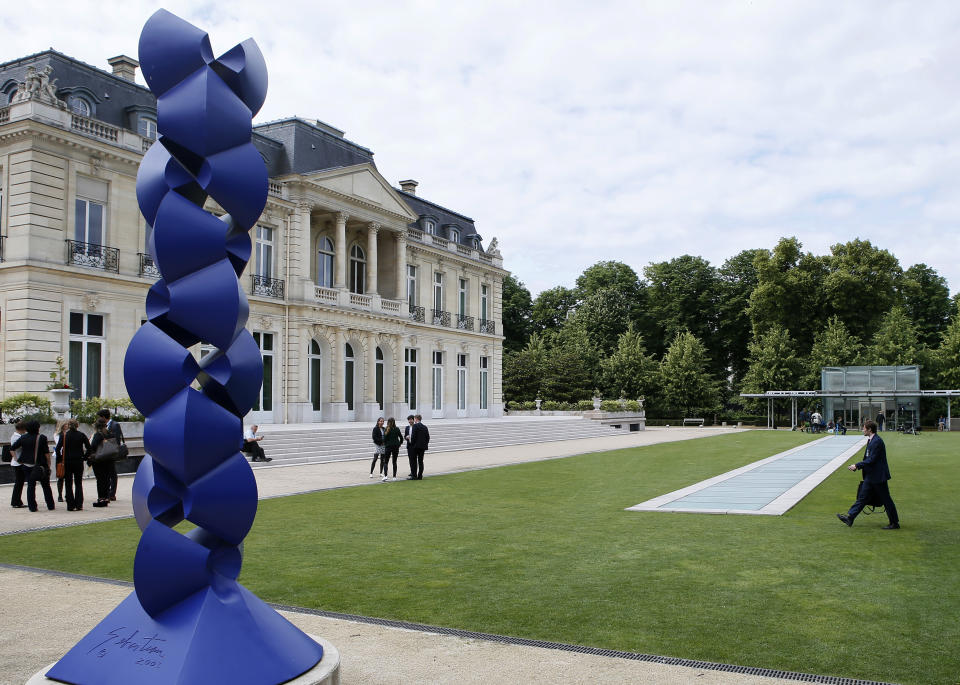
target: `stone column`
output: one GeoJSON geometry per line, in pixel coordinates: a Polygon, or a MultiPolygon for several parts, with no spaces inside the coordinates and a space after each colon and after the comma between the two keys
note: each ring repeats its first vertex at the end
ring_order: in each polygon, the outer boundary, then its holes
{"type": "MultiPolygon", "coordinates": [[[[406,234],[397,232],[396,237],[397,265],[396,274],[396,299],[406,302],[406,290],[405,286],[406,282],[407,261],[406,250],[406,234]]],[[[406,305],[401,305],[401,316],[406,315],[407,311],[406,305]]]]}
{"type": "Polygon", "coordinates": [[[443,351],[444,395],[442,402],[444,418],[455,418],[458,414],[457,404],[458,400],[458,378],[457,355],[461,353],[460,345],[450,344],[441,344],[440,347],[443,351]]]}
{"type": "Polygon", "coordinates": [[[311,248],[312,242],[311,230],[311,217],[312,205],[302,201],[298,206],[299,229],[300,233],[298,242],[293,245],[294,249],[291,255],[291,263],[298,265],[298,271],[294,274],[307,281],[311,281],[311,270],[316,256],[311,248]]]}
{"type": "Polygon", "coordinates": [[[366,290],[367,294],[378,294],[378,255],[377,242],[378,236],[381,226],[378,222],[368,223],[367,250],[367,269],[366,290]]]}
{"type": "Polygon", "coordinates": [[[336,212],[335,239],[335,272],[334,287],[338,289],[342,289],[346,288],[346,262],[347,258],[346,245],[346,233],[345,229],[348,216],[345,212],[336,212]]]}
{"type": "MultiPolygon", "coordinates": [[[[384,415],[376,401],[376,362],[377,334],[372,331],[365,334],[366,348],[366,357],[364,361],[364,380],[362,392],[363,399],[361,409],[357,416],[362,420],[375,421],[377,417],[384,415]]],[[[387,398],[385,397],[384,412],[387,407],[387,398]]]]}
{"type": "Polygon", "coordinates": [[[334,422],[342,422],[347,420],[348,405],[344,400],[345,387],[344,382],[344,359],[345,334],[342,328],[337,327],[335,331],[334,344],[330,357],[330,370],[333,380],[333,396],[329,405],[329,415],[326,420],[334,422]]]}

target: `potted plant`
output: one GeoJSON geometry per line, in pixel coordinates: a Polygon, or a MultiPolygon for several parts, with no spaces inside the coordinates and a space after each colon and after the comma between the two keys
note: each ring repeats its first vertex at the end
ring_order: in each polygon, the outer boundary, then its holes
{"type": "Polygon", "coordinates": [[[73,390],[68,380],[68,370],[64,364],[63,356],[58,356],[55,363],[56,365],[54,370],[50,372],[51,383],[46,387],[49,394],[50,394],[52,407],[55,412],[59,415],[65,414],[69,409],[69,401],[73,390]]]}

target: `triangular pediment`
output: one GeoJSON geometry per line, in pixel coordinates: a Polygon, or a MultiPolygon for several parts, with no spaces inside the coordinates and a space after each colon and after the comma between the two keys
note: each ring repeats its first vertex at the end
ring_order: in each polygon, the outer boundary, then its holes
{"type": "Polygon", "coordinates": [[[361,204],[372,204],[388,212],[408,218],[412,222],[420,218],[403,200],[378,171],[371,164],[362,164],[308,174],[304,178],[311,183],[339,194],[353,198],[361,204]]]}

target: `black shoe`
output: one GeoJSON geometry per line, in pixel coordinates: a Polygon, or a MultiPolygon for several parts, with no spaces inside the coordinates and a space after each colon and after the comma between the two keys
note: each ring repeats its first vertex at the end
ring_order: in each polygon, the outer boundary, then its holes
{"type": "Polygon", "coordinates": [[[260,461],[268,462],[272,461],[272,458],[269,458],[265,457],[260,461]]]}
{"type": "Polygon", "coordinates": [[[884,530],[889,530],[900,529],[900,527],[899,523],[892,523],[882,528],[884,530]]]}
{"type": "Polygon", "coordinates": [[[106,501],[97,501],[92,504],[93,507],[104,507],[108,506],[108,502],[106,501]]]}
{"type": "Polygon", "coordinates": [[[23,504],[12,504],[14,505],[10,505],[14,508],[24,508],[27,506],[23,504]]]}
{"type": "Polygon", "coordinates": [[[406,478],[408,480],[416,480],[416,477],[415,477],[411,475],[406,478]]]}
{"type": "Polygon", "coordinates": [[[837,518],[849,527],[853,526],[853,520],[851,520],[847,514],[836,514],[837,518]]]}

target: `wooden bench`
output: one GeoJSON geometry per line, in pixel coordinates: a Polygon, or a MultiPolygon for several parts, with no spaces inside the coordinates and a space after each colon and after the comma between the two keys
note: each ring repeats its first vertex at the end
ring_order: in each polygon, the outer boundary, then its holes
{"type": "Polygon", "coordinates": [[[683,426],[695,425],[699,427],[703,427],[705,420],[702,418],[683,418],[683,426]]]}

